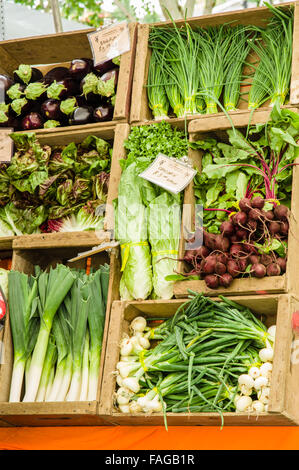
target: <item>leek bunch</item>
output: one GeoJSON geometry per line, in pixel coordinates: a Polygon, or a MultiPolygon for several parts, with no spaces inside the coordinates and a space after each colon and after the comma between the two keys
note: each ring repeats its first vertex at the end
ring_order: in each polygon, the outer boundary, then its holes
{"type": "Polygon", "coordinates": [[[38,268],[34,277],[15,271],[10,271],[8,287],[9,291],[8,299],[14,351],[14,362],[9,401],[15,402],[96,400],[107,298],[109,271],[109,266],[105,265],[88,275],[81,271],[71,269],[61,264],[47,272],[41,272],[38,268]],[[22,397],[22,386],[26,392],[22,397]]]}

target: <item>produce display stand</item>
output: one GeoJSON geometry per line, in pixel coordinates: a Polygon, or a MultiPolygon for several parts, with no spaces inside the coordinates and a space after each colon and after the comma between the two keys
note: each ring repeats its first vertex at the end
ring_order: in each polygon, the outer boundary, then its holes
{"type": "MultiPolygon", "coordinates": [[[[101,392],[101,385],[107,340],[111,306],[115,298],[113,294],[115,281],[114,277],[117,270],[113,257],[109,257],[108,252],[104,251],[91,257],[91,267],[96,268],[105,263],[110,263],[109,287],[101,360],[98,388],[98,398],[94,401],[60,402],[9,403],[8,401],[13,361],[13,349],[9,317],[6,316],[4,332],[4,360],[0,370],[0,419],[11,425],[22,426],[52,426],[101,425],[109,423],[109,418],[104,419],[98,412],[98,402],[101,392]]],[[[57,244],[42,246],[39,241],[31,241],[31,248],[25,242],[24,248],[14,247],[12,269],[32,275],[37,265],[45,270],[59,262],[78,269],[86,269],[86,259],[73,262],[68,261],[80,252],[87,251],[91,245],[77,239],[77,243],[69,243],[65,240],[57,244]]],[[[100,242],[104,243],[108,239],[104,237],[100,242]]]]}
{"type": "MultiPolygon", "coordinates": [[[[151,51],[149,47],[149,34],[152,26],[165,27],[173,27],[172,21],[166,21],[162,23],[144,24],[138,25],[136,53],[134,75],[132,89],[132,97],[130,118],[131,122],[149,121],[149,124],[153,119],[153,115],[149,107],[146,87],[147,83],[149,66],[151,51]]],[[[261,27],[267,25],[267,20],[272,16],[267,6],[242,10],[232,11],[187,19],[188,24],[192,27],[202,27],[215,26],[230,23],[233,25],[255,25],[261,27]]],[[[281,4],[281,8],[291,4],[294,5],[293,58],[292,56],[292,73],[291,82],[290,105],[295,105],[299,103],[299,52],[298,48],[299,30],[299,2],[290,2],[281,4]]],[[[250,112],[247,108],[247,96],[250,86],[245,84],[241,86],[241,92],[244,92],[243,99],[238,106],[238,111],[229,112],[229,114],[237,115],[250,112]]],[[[196,118],[205,120],[209,115],[189,115],[185,118],[188,122],[196,118]]],[[[176,27],[184,26],[184,20],[175,20],[176,27]]],[[[257,59],[251,53],[251,61],[253,62],[257,59]]],[[[270,102],[266,102],[262,107],[268,107],[270,102]]],[[[224,114],[219,107],[219,115],[224,114]]],[[[184,121],[185,117],[178,120],[184,121]]]]}
{"type": "MultiPolygon", "coordinates": [[[[37,36],[20,39],[7,40],[0,43],[0,72],[12,75],[14,70],[18,68],[20,64],[28,64],[37,68],[45,74],[54,67],[63,66],[68,67],[72,59],[79,58],[92,58],[92,53],[87,34],[95,31],[94,27],[90,29],[41,36],[37,36]]],[[[129,118],[131,95],[131,89],[134,67],[137,27],[135,23],[129,24],[130,40],[130,50],[121,56],[117,91],[114,109],[113,121],[127,121],[129,118]]],[[[108,121],[90,124],[61,127],[51,129],[37,129],[36,133],[49,134],[66,131],[73,132],[71,131],[85,128],[90,130],[95,126],[99,128],[107,126],[108,121]]]]}
{"type": "MultiPolygon", "coordinates": [[[[215,296],[220,294],[237,295],[246,295],[278,293],[295,293],[299,292],[299,279],[298,266],[296,260],[296,256],[299,240],[296,234],[298,233],[299,224],[299,170],[298,166],[293,166],[292,200],[291,205],[292,215],[290,219],[290,227],[288,240],[288,257],[286,273],[279,276],[266,277],[259,279],[253,277],[243,278],[236,278],[229,287],[213,289],[208,288],[204,280],[192,280],[176,281],[174,287],[174,294],[176,298],[187,297],[189,288],[198,292],[203,292],[211,296],[215,296]]],[[[232,127],[226,116],[220,116],[214,115],[203,119],[199,119],[191,121],[188,127],[190,140],[193,141],[199,140],[208,136],[211,137],[225,138],[225,131],[232,127]]],[[[239,129],[246,128],[249,123],[253,124],[264,123],[269,119],[270,110],[259,110],[249,118],[248,113],[230,116],[235,127],[239,129]]],[[[194,209],[195,199],[193,188],[193,181],[185,190],[182,226],[190,226],[190,209],[194,209]]],[[[180,273],[185,273],[189,271],[187,264],[183,261],[179,261],[177,271],[180,273]]],[[[191,157],[196,166],[200,168],[200,151],[196,150],[191,157]]],[[[185,241],[182,235],[179,252],[179,259],[183,258],[185,250],[185,241]]],[[[297,107],[291,109],[298,111],[297,107]]]]}
{"type": "MultiPolygon", "coordinates": [[[[217,301],[220,294],[224,294],[264,318],[266,326],[277,325],[270,399],[268,411],[257,415],[245,413],[224,413],[224,426],[288,426],[299,425],[299,396],[298,391],[299,365],[291,359],[295,334],[291,326],[292,313],[299,308],[299,275],[297,259],[299,208],[299,167],[293,168],[292,215],[289,236],[289,255],[286,274],[275,277],[235,279],[229,288],[216,290],[208,289],[203,281],[177,281],[174,286],[174,300],[160,300],[120,301],[119,288],[121,274],[121,255],[118,247],[91,256],[92,267],[96,267],[106,262],[110,264],[109,286],[97,400],[93,401],[60,402],[8,403],[13,361],[13,347],[9,319],[6,315],[5,328],[0,333],[4,342],[5,360],[0,367],[0,427],[31,426],[37,427],[58,426],[164,426],[163,414],[122,414],[114,407],[114,396],[116,384],[115,369],[119,358],[121,337],[128,332],[129,322],[137,316],[154,317],[172,317],[176,311],[187,299],[189,289],[211,296],[217,301]]],[[[104,231],[38,234],[0,238],[0,253],[12,253],[12,269],[30,274],[38,264],[43,270],[58,263],[70,264],[69,260],[77,255],[111,239],[114,226],[113,201],[118,195],[118,187],[121,176],[120,160],[127,157],[124,144],[133,126],[150,125],[156,123],[149,109],[146,90],[146,86],[150,54],[148,40],[151,24],[137,25],[129,24],[131,39],[131,50],[122,55],[113,121],[51,129],[40,129],[35,131],[41,144],[60,145],[72,142],[79,143],[89,135],[95,135],[109,141],[113,147],[104,231]]],[[[87,35],[95,29],[0,42],[0,71],[11,74],[22,62],[35,65],[44,72],[54,65],[68,64],[73,57],[92,57],[87,35]]],[[[166,121],[173,127],[187,131],[190,142],[211,134],[222,137],[231,125],[226,115],[221,112],[213,115],[194,115],[183,118],[170,118],[166,121]]],[[[271,14],[266,7],[238,11],[189,19],[189,25],[199,26],[218,25],[233,21],[237,24],[251,24],[263,26],[271,14]]],[[[294,4],[295,8],[292,77],[290,103],[285,106],[299,112],[299,2],[291,2],[284,5],[294,4]]],[[[221,420],[217,413],[167,413],[167,426],[220,426],[221,420]]],[[[243,102],[238,110],[228,113],[236,128],[244,128],[250,123],[266,123],[272,109],[267,104],[253,113],[247,110],[247,103],[243,102]]],[[[192,215],[189,208],[194,206],[193,182],[184,190],[184,205],[181,228],[182,232],[179,253],[179,259],[184,255],[184,235],[192,226],[192,215]]],[[[201,164],[201,151],[190,149],[188,156],[199,169],[201,164]]],[[[70,265],[79,268],[86,267],[86,258],[70,265]]],[[[178,264],[178,273],[186,270],[181,260],[178,264]]],[[[170,21],[155,25],[172,25],[170,21]]],[[[183,24],[183,19],[175,23],[183,24]]]]}
{"type": "MultiPolygon", "coordinates": [[[[292,343],[294,336],[291,326],[292,313],[299,307],[299,299],[293,295],[273,295],[259,296],[240,296],[229,297],[241,305],[247,306],[255,313],[263,317],[263,321],[268,327],[276,322],[276,336],[268,411],[257,415],[246,413],[224,413],[224,426],[266,426],[289,426],[299,424],[299,397],[298,393],[299,365],[291,361],[292,343]]],[[[185,300],[176,299],[168,301],[157,300],[121,302],[115,301],[112,307],[104,372],[99,409],[99,413],[108,415],[111,422],[118,425],[151,425],[164,426],[163,414],[156,413],[152,414],[138,413],[129,415],[118,412],[113,403],[113,396],[116,386],[116,377],[113,373],[119,360],[120,342],[124,333],[128,333],[129,324],[136,316],[152,317],[172,317],[185,300]]],[[[191,425],[214,426],[220,426],[221,420],[217,413],[191,413],[167,413],[167,420],[168,426],[186,426],[191,425]]]]}

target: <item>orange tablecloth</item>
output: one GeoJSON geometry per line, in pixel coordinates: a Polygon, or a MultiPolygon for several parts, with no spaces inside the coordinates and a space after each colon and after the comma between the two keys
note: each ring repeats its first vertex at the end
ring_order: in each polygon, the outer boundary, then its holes
{"type": "Polygon", "coordinates": [[[263,450],[299,450],[299,427],[227,427],[222,429],[213,427],[170,427],[167,433],[163,427],[70,427],[36,428],[0,428],[0,450],[129,450],[263,450]]]}

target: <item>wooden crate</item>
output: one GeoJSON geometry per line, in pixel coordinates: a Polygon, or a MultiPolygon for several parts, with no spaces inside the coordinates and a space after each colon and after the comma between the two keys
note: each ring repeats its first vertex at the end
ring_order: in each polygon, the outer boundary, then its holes
{"type": "MultiPolygon", "coordinates": [[[[105,263],[110,263],[109,287],[103,339],[101,362],[99,376],[97,400],[93,401],[60,402],[14,403],[8,402],[13,362],[13,348],[9,318],[9,314],[6,316],[4,332],[4,356],[0,370],[0,421],[8,425],[23,426],[56,426],[103,425],[109,422],[109,418],[105,418],[98,413],[98,401],[100,397],[105,354],[107,344],[111,305],[115,298],[115,277],[118,271],[117,260],[113,255],[105,251],[92,256],[91,266],[96,268],[105,263]]],[[[85,241],[78,239],[76,246],[73,242],[70,246],[68,241],[60,242],[58,248],[54,242],[52,246],[37,243],[30,248],[16,248],[13,253],[12,269],[32,275],[37,264],[44,270],[60,262],[74,268],[82,269],[86,268],[86,259],[73,262],[68,261],[79,253],[90,249],[90,244],[84,245],[85,241]]]]}
{"type": "MultiPolygon", "coordinates": [[[[299,201],[299,167],[294,165],[293,170],[292,207],[292,216],[290,222],[287,269],[285,274],[279,276],[265,277],[261,279],[251,278],[236,278],[228,288],[220,287],[216,289],[211,289],[207,287],[204,280],[196,280],[176,281],[174,287],[174,294],[176,298],[187,297],[189,289],[205,293],[210,296],[214,296],[223,293],[230,295],[241,295],[273,293],[299,293],[299,270],[296,261],[296,254],[298,245],[299,201]]],[[[214,115],[209,117],[205,120],[194,120],[189,123],[189,140],[194,141],[210,136],[219,137],[223,138],[225,135],[225,131],[231,127],[229,122],[225,116],[218,116],[214,115]]],[[[192,212],[194,209],[195,199],[192,181],[185,191],[182,226],[192,227],[192,212]]],[[[247,114],[231,116],[233,123],[236,128],[246,128],[249,122],[247,114]]],[[[254,124],[261,123],[265,123],[269,117],[270,111],[266,110],[261,110],[251,118],[250,123],[254,124]]],[[[191,152],[191,157],[199,169],[200,168],[202,151],[197,151],[191,152]]],[[[178,273],[188,272],[190,269],[185,262],[178,261],[178,273]]],[[[184,235],[182,232],[179,254],[180,259],[184,256],[185,248],[185,242],[184,235]]],[[[298,108],[292,108],[293,110],[298,112],[298,108]]]]}
{"type": "MultiPolygon", "coordinates": [[[[291,295],[266,295],[261,296],[236,297],[232,300],[248,307],[257,315],[262,315],[268,327],[276,322],[276,336],[270,396],[268,411],[261,414],[259,416],[236,412],[224,413],[224,426],[251,426],[265,425],[270,426],[299,425],[299,396],[298,392],[299,370],[298,360],[291,361],[295,336],[291,327],[291,321],[292,313],[299,308],[299,299],[291,295]]],[[[115,301],[112,307],[109,332],[109,340],[106,350],[105,364],[102,388],[102,395],[100,399],[99,412],[103,415],[109,416],[110,422],[117,425],[164,425],[163,415],[159,413],[150,414],[138,413],[129,415],[118,412],[113,403],[113,395],[116,389],[116,365],[119,360],[120,342],[124,333],[128,333],[129,323],[137,316],[152,317],[172,317],[178,308],[185,302],[182,298],[168,301],[161,301],[157,300],[126,302],[115,301]]],[[[211,426],[215,425],[220,426],[220,416],[216,413],[167,413],[167,426],[194,425],[211,426]]]]}
{"type": "MultiPolygon", "coordinates": [[[[170,20],[162,23],[154,23],[153,25],[145,24],[138,25],[136,54],[134,75],[132,89],[132,97],[130,118],[131,122],[147,121],[151,122],[153,118],[152,112],[148,105],[147,90],[146,88],[151,51],[148,44],[150,30],[152,26],[167,27],[174,25],[170,20]]],[[[191,27],[203,27],[214,26],[229,23],[245,25],[255,25],[260,27],[264,27],[271,14],[267,7],[258,7],[210,15],[206,15],[187,19],[191,27]]],[[[294,19],[293,47],[292,68],[290,99],[290,105],[295,105],[299,103],[299,58],[298,49],[299,27],[299,2],[289,2],[280,4],[283,6],[293,4],[295,8],[294,19]]],[[[243,96],[244,100],[240,101],[237,111],[228,114],[241,114],[245,112],[249,113],[247,106],[247,97],[250,85],[241,85],[241,91],[245,93],[243,96]]],[[[182,121],[190,121],[195,118],[201,119],[205,119],[210,116],[198,114],[179,119],[182,121]]],[[[183,26],[185,20],[178,20],[175,22],[178,27],[183,26]]],[[[266,102],[262,107],[268,107],[270,102],[266,102]]],[[[252,63],[256,60],[252,52],[252,63]]],[[[221,112],[218,114],[222,115],[225,113],[221,112]]]]}
{"type": "MultiPolygon", "coordinates": [[[[21,64],[28,64],[36,67],[45,73],[55,66],[69,66],[71,59],[84,57],[88,58],[92,58],[92,53],[87,35],[95,30],[95,28],[89,28],[83,30],[17,39],[2,41],[0,45],[0,72],[12,75],[14,70],[21,64]]],[[[133,75],[137,34],[137,24],[132,22],[129,26],[131,46],[130,50],[121,56],[118,85],[114,110],[113,121],[121,120],[127,122],[129,118],[133,75]]],[[[83,129],[89,129],[95,126],[99,128],[107,126],[107,122],[75,126],[70,126],[51,129],[39,129],[35,131],[38,133],[46,134],[83,129]]]]}
{"type": "MultiPolygon", "coordinates": [[[[107,198],[107,205],[114,199],[115,184],[114,168],[117,168],[118,160],[122,152],[123,141],[127,137],[130,126],[124,122],[116,122],[102,127],[97,127],[77,129],[75,131],[55,132],[44,134],[38,134],[38,139],[41,144],[56,145],[64,145],[72,142],[79,143],[83,141],[88,135],[95,135],[109,142],[113,148],[111,163],[111,176],[107,198]]],[[[4,237],[0,237],[0,250],[11,250],[14,242],[16,243],[15,248],[30,248],[33,242],[37,248],[37,244],[42,244],[39,246],[54,246],[57,242],[57,246],[66,242],[70,245],[78,244],[78,240],[83,245],[92,247],[99,244],[98,239],[103,237],[103,231],[98,232],[90,231],[84,232],[75,232],[42,234],[37,234],[18,236],[4,237]]]]}

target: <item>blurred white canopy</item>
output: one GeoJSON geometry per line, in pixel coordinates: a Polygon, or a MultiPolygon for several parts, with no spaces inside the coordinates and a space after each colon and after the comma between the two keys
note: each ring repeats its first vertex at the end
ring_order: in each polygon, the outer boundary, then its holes
{"type": "MultiPolygon", "coordinates": [[[[54,20],[51,12],[47,13],[29,8],[29,7],[18,4],[8,0],[4,0],[4,20],[5,40],[10,39],[27,37],[55,33],[54,20]]],[[[87,29],[88,26],[74,21],[62,19],[63,31],[71,31],[83,29],[87,29]]]]}

